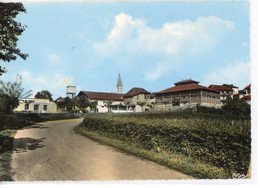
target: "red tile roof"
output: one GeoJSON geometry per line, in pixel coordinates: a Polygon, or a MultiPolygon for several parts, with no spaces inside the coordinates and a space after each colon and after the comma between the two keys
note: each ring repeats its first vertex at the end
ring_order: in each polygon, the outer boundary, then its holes
{"type": "Polygon", "coordinates": [[[197,90],[205,90],[217,93],[218,93],[220,92],[214,89],[203,86],[193,83],[190,84],[180,85],[174,86],[156,93],[154,94],[158,94],[171,93],[184,91],[197,90]]]}
{"type": "Polygon", "coordinates": [[[139,94],[151,94],[149,92],[142,88],[133,88],[127,92],[124,96],[124,98],[135,96],[139,94]]]}
{"type": "Polygon", "coordinates": [[[208,87],[215,89],[219,91],[233,91],[232,88],[229,87],[225,85],[211,85],[208,87]]]}
{"type": "Polygon", "coordinates": [[[241,98],[242,99],[251,99],[251,95],[246,95],[241,98]]]}
{"type": "Polygon", "coordinates": [[[194,83],[198,84],[199,82],[189,79],[190,80],[185,80],[174,83],[174,85],[177,85],[175,86],[180,85],[189,84],[194,83]]]}
{"type": "Polygon", "coordinates": [[[112,93],[98,92],[84,91],[80,91],[78,95],[79,96],[81,96],[83,94],[90,99],[103,100],[108,100],[119,101],[123,101],[123,94],[112,93]]]}
{"type": "Polygon", "coordinates": [[[60,101],[64,99],[61,97],[58,98],[54,101],[60,101]]]}
{"type": "Polygon", "coordinates": [[[250,89],[251,88],[251,84],[250,84],[243,89],[250,89]]]}
{"type": "Polygon", "coordinates": [[[241,93],[237,93],[233,94],[233,96],[239,96],[240,94],[241,93]]]}

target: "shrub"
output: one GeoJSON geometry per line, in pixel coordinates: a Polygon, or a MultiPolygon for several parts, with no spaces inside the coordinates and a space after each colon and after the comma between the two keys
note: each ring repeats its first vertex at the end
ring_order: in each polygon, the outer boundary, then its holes
{"type": "Polygon", "coordinates": [[[238,120],[227,118],[223,115],[218,115],[214,119],[212,114],[195,114],[166,112],[168,113],[153,113],[117,115],[96,115],[88,116],[84,119],[83,124],[89,131],[102,132],[107,134],[112,138],[116,138],[122,141],[130,143],[134,143],[141,148],[149,150],[162,150],[173,153],[187,156],[196,161],[202,161],[216,167],[223,168],[229,176],[230,178],[233,173],[247,173],[250,158],[251,146],[251,129],[250,120],[238,120]]]}

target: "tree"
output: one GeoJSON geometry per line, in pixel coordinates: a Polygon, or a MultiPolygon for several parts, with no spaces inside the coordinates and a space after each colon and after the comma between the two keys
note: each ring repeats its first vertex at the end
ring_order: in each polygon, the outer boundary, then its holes
{"type": "Polygon", "coordinates": [[[222,110],[226,113],[232,116],[244,116],[242,115],[246,116],[250,115],[251,111],[250,105],[245,102],[245,101],[237,99],[228,99],[224,105],[222,106],[222,110]]]}
{"type": "Polygon", "coordinates": [[[89,101],[86,97],[82,95],[82,96],[76,98],[76,106],[82,110],[82,111],[86,108],[90,106],[90,102],[89,101]]]}
{"type": "Polygon", "coordinates": [[[47,90],[42,90],[41,92],[37,92],[37,95],[36,93],[35,98],[42,99],[50,99],[48,100],[53,101],[52,96],[52,94],[47,90]]]}
{"type": "MultiPolygon", "coordinates": [[[[19,13],[24,12],[25,14],[26,10],[22,3],[0,3],[0,56],[0,61],[7,62],[7,63],[11,61],[12,60],[16,60],[17,56],[19,56],[23,59],[25,60],[28,55],[29,54],[23,54],[17,46],[18,36],[20,36],[25,29],[26,26],[22,26],[21,23],[16,22],[14,19],[19,13]]],[[[0,66],[0,76],[6,71],[4,67],[0,66]]]]}
{"type": "Polygon", "coordinates": [[[21,98],[26,98],[30,96],[32,91],[30,90],[24,93],[24,89],[21,87],[22,81],[22,77],[19,75],[16,76],[16,81],[13,83],[9,82],[5,83],[2,81],[0,81],[0,111],[8,113],[11,113],[15,107],[16,108],[19,104],[19,100],[23,99],[21,98]]]}

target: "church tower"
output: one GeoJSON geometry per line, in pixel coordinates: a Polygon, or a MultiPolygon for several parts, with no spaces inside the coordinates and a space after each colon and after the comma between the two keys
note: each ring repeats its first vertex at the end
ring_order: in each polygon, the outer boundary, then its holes
{"type": "Polygon", "coordinates": [[[117,93],[121,94],[122,93],[123,85],[122,83],[120,73],[118,76],[117,86],[116,84],[117,93]]]}

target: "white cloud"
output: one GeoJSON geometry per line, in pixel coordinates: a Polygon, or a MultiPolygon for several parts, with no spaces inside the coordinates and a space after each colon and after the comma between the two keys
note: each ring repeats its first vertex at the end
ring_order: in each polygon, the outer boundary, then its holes
{"type": "Polygon", "coordinates": [[[160,76],[166,72],[167,72],[168,68],[169,67],[166,67],[162,62],[161,64],[157,64],[156,68],[152,72],[148,72],[145,76],[146,79],[151,80],[155,80],[159,78],[160,76]]]}
{"type": "Polygon", "coordinates": [[[21,74],[23,82],[23,85],[30,90],[30,88],[33,92],[33,97],[38,91],[45,90],[49,90],[54,96],[55,97],[62,95],[65,96],[65,90],[66,86],[73,84],[74,77],[66,76],[62,74],[56,74],[51,76],[49,75],[35,75],[28,71],[23,71],[21,74]]]}
{"type": "Polygon", "coordinates": [[[60,64],[62,61],[60,57],[56,54],[54,53],[50,53],[52,54],[48,54],[47,57],[49,62],[53,64],[60,64]]]}
{"type": "MultiPolygon", "coordinates": [[[[94,47],[97,52],[104,57],[108,57],[118,64],[126,63],[138,65],[138,62],[132,61],[130,60],[136,57],[149,56],[160,56],[159,61],[168,62],[168,66],[170,64],[176,63],[174,60],[176,56],[186,56],[192,54],[201,54],[205,53],[217,44],[219,37],[225,34],[235,26],[232,22],[216,17],[211,16],[209,17],[199,17],[196,21],[187,20],[176,22],[166,23],[160,28],[149,27],[144,20],[138,19],[134,19],[129,15],[122,13],[114,17],[115,21],[114,26],[108,35],[105,41],[94,43],[94,47]]],[[[152,72],[145,76],[148,78],[155,79],[167,70],[165,69],[157,67],[156,72],[152,72]]],[[[156,67],[158,62],[150,62],[150,65],[156,67]]]]}
{"type": "Polygon", "coordinates": [[[203,83],[208,86],[208,85],[213,84],[221,84],[219,85],[226,84],[233,84],[237,86],[241,89],[248,85],[250,82],[250,63],[248,62],[236,62],[234,63],[229,64],[225,67],[223,67],[206,75],[205,77],[205,81],[203,83]]]}

